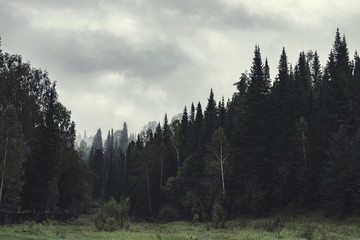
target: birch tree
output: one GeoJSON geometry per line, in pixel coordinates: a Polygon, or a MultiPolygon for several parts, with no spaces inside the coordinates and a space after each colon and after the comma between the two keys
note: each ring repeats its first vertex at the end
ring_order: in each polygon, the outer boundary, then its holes
{"type": "Polygon", "coordinates": [[[181,125],[179,120],[176,120],[171,124],[170,129],[171,133],[170,137],[171,141],[176,153],[177,163],[177,171],[179,172],[181,166],[180,165],[180,155],[179,148],[181,140],[180,135],[180,131],[181,125]]]}
{"type": "Polygon", "coordinates": [[[225,183],[225,175],[227,171],[228,166],[229,152],[229,145],[226,138],[223,128],[219,128],[213,133],[212,138],[210,143],[208,146],[208,159],[207,163],[209,171],[214,174],[216,175],[220,175],[221,179],[221,187],[223,196],[225,196],[226,192],[225,183]]]}
{"type": "Polygon", "coordinates": [[[140,150],[139,155],[139,163],[138,161],[139,166],[138,166],[141,173],[145,178],[146,182],[147,200],[148,200],[149,214],[151,215],[153,211],[152,202],[152,196],[151,192],[153,187],[151,185],[152,179],[151,179],[154,168],[155,165],[159,164],[159,146],[155,143],[151,129],[149,129],[146,133],[142,133],[146,140],[144,142],[147,144],[140,150]]]}

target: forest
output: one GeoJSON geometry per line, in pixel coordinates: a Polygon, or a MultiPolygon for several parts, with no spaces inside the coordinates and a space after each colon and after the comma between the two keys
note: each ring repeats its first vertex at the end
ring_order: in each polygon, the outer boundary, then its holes
{"type": "Polygon", "coordinates": [[[167,114],[158,126],[145,129],[135,137],[129,136],[126,122],[120,131],[109,131],[103,140],[101,129],[97,131],[90,146],[83,139],[79,146],[75,145],[75,123],[71,121],[71,112],[58,101],[55,82],[51,82],[46,71],[32,68],[29,62],[23,62],[21,56],[0,52],[0,172],[1,176],[0,197],[1,207],[24,211],[55,212],[65,212],[78,215],[87,211],[93,201],[122,200],[128,197],[130,204],[130,215],[137,219],[168,221],[177,220],[206,221],[215,217],[221,220],[243,216],[264,216],[279,213],[308,213],[320,210],[325,216],[347,216],[360,214],[360,59],[357,52],[350,58],[345,36],[338,29],[327,62],[322,67],[317,51],[300,52],[297,63],[293,65],[288,62],[285,46],[281,52],[276,77],[272,80],[267,59],[263,61],[259,45],[255,46],[254,55],[249,72],[242,73],[235,85],[237,90],[230,99],[216,102],[212,88],[206,105],[192,103],[189,109],[185,106],[181,118],[169,122],[167,114]]]}

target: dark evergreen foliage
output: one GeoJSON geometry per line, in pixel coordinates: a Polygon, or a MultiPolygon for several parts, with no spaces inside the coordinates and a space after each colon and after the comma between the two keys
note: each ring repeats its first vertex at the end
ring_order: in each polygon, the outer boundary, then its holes
{"type": "Polygon", "coordinates": [[[104,146],[100,128],[95,136],[91,148],[83,141],[80,145],[79,154],[74,150],[75,126],[70,119],[70,112],[58,102],[55,84],[50,81],[46,72],[30,68],[29,64],[23,63],[21,57],[0,52],[0,151],[1,169],[9,172],[3,176],[13,179],[14,186],[19,186],[20,192],[10,191],[12,185],[4,181],[4,202],[8,203],[14,199],[25,209],[44,211],[66,210],[78,214],[89,206],[91,190],[93,199],[102,200],[113,197],[118,201],[124,197],[130,197],[130,212],[133,216],[167,221],[180,219],[213,220],[215,224],[224,223],[226,217],[236,217],[242,214],[264,215],[275,211],[298,212],[321,210],[330,216],[337,215],[359,214],[360,198],[360,128],[360,58],[356,52],[352,62],[349,57],[346,39],[337,29],[334,43],[325,67],[321,67],[317,51],[301,52],[294,68],[289,64],[285,48],[281,52],[277,75],[272,83],[267,58],[263,64],[259,45],[255,46],[254,56],[249,73],[243,73],[235,84],[237,90],[226,104],[223,97],[217,104],[212,88],[204,112],[200,101],[196,107],[192,103],[189,112],[185,106],[181,118],[169,123],[166,113],[162,124],[151,123],[135,138],[129,137],[126,122],[121,130],[109,131],[104,146]],[[9,150],[9,158],[19,158],[18,164],[4,168],[4,153],[8,149],[5,123],[13,128],[13,138],[18,139],[19,147],[18,155],[9,150]]]}
{"type": "Polygon", "coordinates": [[[90,204],[90,186],[94,177],[88,169],[75,149],[75,124],[71,121],[70,112],[59,102],[55,83],[51,82],[46,71],[32,68],[30,63],[24,63],[20,55],[11,55],[0,51],[0,129],[1,169],[4,182],[3,187],[2,203],[15,206],[23,210],[39,211],[46,213],[63,211],[73,214],[79,214],[85,211],[90,204]],[[5,121],[11,117],[12,124],[8,125],[5,121]],[[12,110],[9,116],[9,106],[12,110]],[[4,130],[5,125],[8,130],[4,130]]]}

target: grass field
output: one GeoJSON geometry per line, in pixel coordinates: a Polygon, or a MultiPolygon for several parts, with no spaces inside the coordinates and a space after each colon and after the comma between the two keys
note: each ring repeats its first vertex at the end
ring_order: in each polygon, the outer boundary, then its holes
{"type": "Polygon", "coordinates": [[[54,221],[49,221],[44,223],[38,224],[31,222],[8,226],[0,226],[0,240],[35,239],[72,239],[76,240],[89,239],[99,239],[158,240],[163,240],[172,239],[176,240],[187,239],[219,239],[230,240],[241,239],[245,240],[256,239],[262,240],[279,239],[313,239],[328,240],[326,239],[353,240],[360,239],[360,219],[356,219],[338,220],[312,216],[294,218],[281,218],[280,222],[277,221],[278,218],[268,219],[247,219],[243,218],[227,222],[225,229],[216,229],[212,228],[211,224],[201,223],[193,224],[189,222],[173,222],[165,224],[151,223],[136,223],[132,222],[127,230],[121,230],[114,232],[100,232],[96,230],[92,221],[91,216],[85,215],[74,221],[65,223],[54,221]]]}

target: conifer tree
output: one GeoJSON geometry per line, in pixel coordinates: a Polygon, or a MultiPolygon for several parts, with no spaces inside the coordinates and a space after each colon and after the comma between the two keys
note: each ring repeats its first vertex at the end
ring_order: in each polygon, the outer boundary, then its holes
{"type": "Polygon", "coordinates": [[[270,151],[268,150],[269,136],[269,113],[268,96],[270,88],[268,80],[264,73],[264,69],[261,58],[260,50],[259,46],[255,46],[253,62],[250,73],[250,79],[247,94],[246,118],[245,123],[246,129],[244,129],[242,159],[241,163],[243,168],[239,174],[239,182],[242,186],[238,190],[243,192],[244,200],[248,202],[253,213],[258,214],[264,211],[267,207],[264,201],[267,195],[271,194],[272,190],[271,188],[272,184],[270,180],[273,171],[270,159],[268,155],[270,151]]]}
{"type": "Polygon", "coordinates": [[[313,60],[311,68],[311,72],[313,88],[313,94],[314,101],[315,103],[320,94],[320,90],[321,84],[322,74],[320,62],[319,57],[317,51],[315,51],[313,60]]]}
{"type": "Polygon", "coordinates": [[[217,110],[218,120],[218,126],[224,128],[225,126],[226,113],[226,109],[224,97],[221,98],[223,99],[219,102],[217,110]]]}
{"type": "Polygon", "coordinates": [[[309,119],[312,109],[312,91],[310,71],[304,52],[301,52],[299,58],[298,63],[295,68],[295,101],[297,109],[296,110],[296,119],[299,119],[302,115],[305,119],[309,119]]]}
{"type": "Polygon", "coordinates": [[[211,89],[209,98],[208,99],[208,103],[204,112],[204,121],[203,132],[204,136],[203,137],[206,143],[211,141],[211,137],[213,133],[217,127],[218,124],[217,113],[216,103],[214,97],[213,90],[211,89]]]}
{"type": "Polygon", "coordinates": [[[333,136],[330,147],[328,155],[328,160],[325,165],[325,171],[324,171],[322,188],[323,200],[327,214],[332,215],[344,214],[348,214],[351,209],[351,200],[350,195],[348,191],[348,187],[350,183],[348,180],[350,176],[349,173],[349,165],[351,158],[352,143],[347,134],[345,128],[342,124],[338,131],[333,136]]]}
{"type": "Polygon", "coordinates": [[[186,106],[185,105],[181,121],[180,130],[181,150],[182,148],[181,158],[183,159],[187,156],[188,152],[187,145],[188,136],[189,126],[189,120],[186,106]]]}
{"type": "Polygon", "coordinates": [[[125,152],[126,152],[127,147],[129,143],[129,139],[128,132],[127,124],[125,121],[123,124],[123,128],[121,132],[120,139],[120,146],[122,151],[125,152]]]}
{"type": "Polygon", "coordinates": [[[104,174],[104,165],[103,146],[101,129],[98,129],[96,134],[94,137],[93,143],[90,151],[89,164],[89,169],[94,172],[98,179],[95,181],[93,190],[93,194],[94,198],[100,198],[103,196],[104,174]]]}

